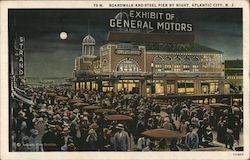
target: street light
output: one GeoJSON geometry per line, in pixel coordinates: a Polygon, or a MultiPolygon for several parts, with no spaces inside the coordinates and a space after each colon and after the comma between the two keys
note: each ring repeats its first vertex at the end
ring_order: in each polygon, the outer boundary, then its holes
{"type": "Polygon", "coordinates": [[[153,80],[154,76],[153,78],[154,70],[154,64],[152,60],[151,64],[152,74],[151,87],[151,94],[154,94],[154,87],[153,80]]]}

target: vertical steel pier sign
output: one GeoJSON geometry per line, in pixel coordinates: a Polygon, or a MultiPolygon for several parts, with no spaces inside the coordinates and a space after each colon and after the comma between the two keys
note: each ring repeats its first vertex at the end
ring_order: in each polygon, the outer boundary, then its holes
{"type": "Polygon", "coordinates": [[[17,63],[18,75],[20,76],[24,76],[24,53],[25,41],[25,37],[23,36],[19,36],[17,41],[18,43],[16,55],[17,57],[17,63]]]}

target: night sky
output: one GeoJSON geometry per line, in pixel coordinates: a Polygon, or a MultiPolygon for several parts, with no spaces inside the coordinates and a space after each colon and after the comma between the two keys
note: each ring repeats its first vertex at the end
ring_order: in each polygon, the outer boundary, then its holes
{"type": "MultiPolygon", "coordinates": [[[[14,28],[10,27],[10,36],[14,33],[25,36],[26,40],[25,47],[25,77],[72,77],[72,71],[74,68],[74,58],[81,55],[81,44],[82,40],[88,33],[88,27],[89,29],[89,33],[96,39],[96,54],[100,53],[98,47],[106,43],[107,34],[110,29],[109,26],[109,19],[116,17],[114,16],[122,10],[47,10],[45,9],[41,10],[9,10],[10,17],[9,22],[14,28]],[[61,31],[66,31],[69,37],[65,40],[61,40],[59,36],[61,31]]],[[[193,33],[195,36],[195,42],[224,52],[224,59],[242,59],[243,55],[242,54],[243,47],[242,42],[242,9],[168,9],[160,10],[154,10],[154,11],[175,13],[178,21],[185,22],[193,24],[193,33]]]]}

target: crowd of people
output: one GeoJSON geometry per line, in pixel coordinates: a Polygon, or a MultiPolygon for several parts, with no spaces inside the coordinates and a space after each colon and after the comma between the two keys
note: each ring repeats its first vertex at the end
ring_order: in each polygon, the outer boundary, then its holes
{"type": "Polygon", "coordinates": [[[165,151],[169,150],[174,151],[191,150],[202,147],[212,147],[215,141],[227,148],[232,149],[239,143],[241,128],[242,130],[243,109],[242,104],[236,103],[226,108],[219,108],[212,109],[199,104],[199,106],[190,100],[182,100],[172,99],[162,102],[148,97],[144,97],[134,94],[133,95],[122,92],[115,93],[113,92],[105,93],[94,90],[76,91],[59,88],[48,89],[44,88],[38,88],[26,91],[26,95],[31,95],[34,105],[16,101],[11,102],[12,113],[11,126],[11,143],[12,151],[29,151],[33,152],[46,151],[165,151]],[[159,138],[149,137],[142,134],[144,131],[161,128],[178,132],[184,135],[179,138],[159,138]],[[107,112],[96,112],[96,110],[91,110],[82,108],[71,103],[71,99],[78,99],[82,102],[108,109],[115,110],[111,113],[107,112]],[[116,114],[130,116],[132,120],[114,121],[104,118],[111,114],[116,114]],[[66,97],[64,100],[57,99],[57,96],[66,97]]]}

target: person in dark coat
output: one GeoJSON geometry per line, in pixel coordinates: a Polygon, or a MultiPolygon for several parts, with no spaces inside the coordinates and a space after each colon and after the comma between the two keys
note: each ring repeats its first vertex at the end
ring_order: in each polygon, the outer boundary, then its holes
{"type": "Polygon", "coordinates": [[[103,151],[111,151],[111,147],[112,147],[110,139],[111,133],[113,131],[107,128],[104,128],[103,131],[103,138],[102,142],[103,144],[103,148],[100,149],[103,151]]]}
{"type": "Polygon", "coordinates": [[[92,151],[97,151],[98,149],[98,143],[97,145],[98,140],[98,136],[96,132],[96,130],[98,127],[99,126],[95,123],[91,124],[90,128],[91,128],[88,133],[88,135],[86,139],[87,150],[92,151]]]}
{"type": "Polygon", "coordinates": [[[87,117],[84,117],[83,120],[82,124],[80,126],[81,133],[80,146],[80,150],[86,150],[88,146],[87,147],[86,140],[86,139],[88,135],[89,130],[89,126],[87,117]]]}
{"type": "Polygon", "coordinates": [[[217,125],[217,141],[221,143],[225,143],[226,139],[226,125],[223,117],[220,117],[220,120],[217,125]]]}
{"type": "Polygon", "coordinates": [[[241,127],[241,123],[239,118],[238,115],[235,117],[235,127],[233,129],[233,134],[234,138],[237,142],[238,144],[240,136],[238,135],[240,135],[241,127]]]}
{"type": "Polygon", "coordinates": [[[209,127],[208,126],[205,130],[204,134],[202,138],[202,143],[201,144],[205,147],[212,147],[213,145],[212,144],[213,140],[213,136],[212,129],[209,127]]]}
{"type": "Polygon", "coordinates": [[[180,115],[181,107],[179,102],[175,107],[174,110],[174,114],[176,121],[180,115]]]}
{"type": "Polygon", "coordinates": [[[145,131],[146,126],[143,120],[143,118],[144,117],[140,116],[136,126],[136,131],[135,138],[136,136],[135,141],[137,141],[139,139],[140,135],[143,131],[145,131]]]}
{"type": "Polygon", "coordinates": [[[42,138],[43,150],[46,151],[59,151],[61,148],[58,146],[57,145],[58,141],[57,143],[58,138],[56,134],[55,133],[55,128],[56,130],[55,126],[51,125],[50,125],[47,133],[44,134],[42,138]]]}
{"type": "Polygon", "coordinates": [[[234,140],[233,131],[231,129],[227,129],[226,139],[225,146],[227,149],[229,146],[229,149],[233,150],[234,140]]]}

